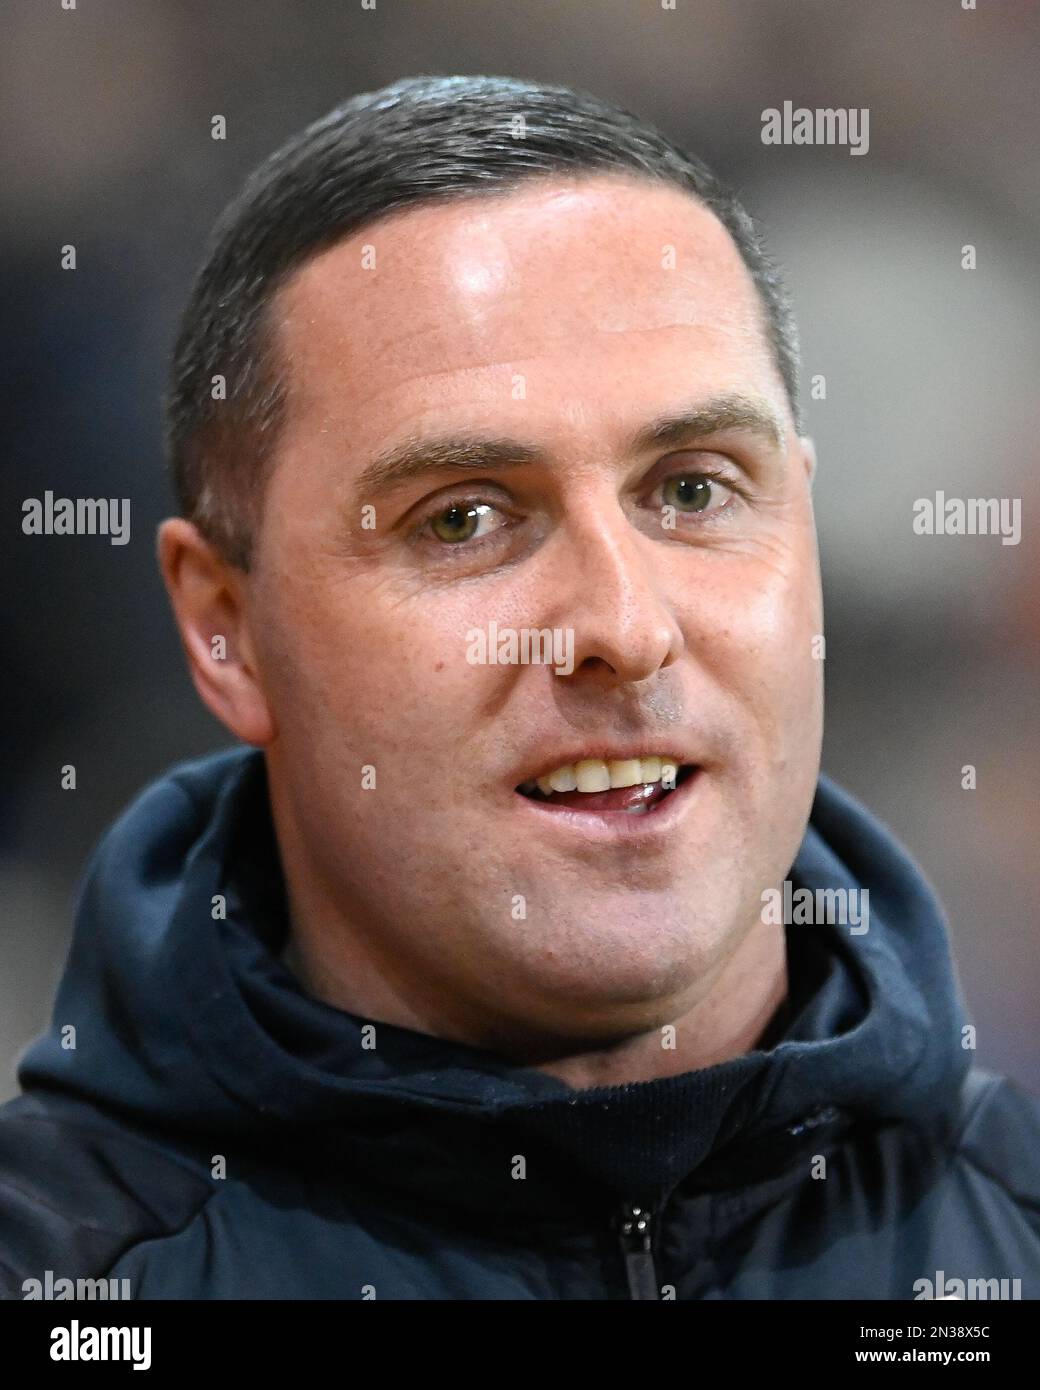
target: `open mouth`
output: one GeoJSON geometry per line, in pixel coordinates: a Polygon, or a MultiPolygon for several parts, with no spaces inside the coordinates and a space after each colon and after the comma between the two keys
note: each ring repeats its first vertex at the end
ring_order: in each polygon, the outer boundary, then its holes
{"type": "Polygon", "coordinates": [[[640,816],[650,814],[696,771],[695,764],[684,764],[667,755],[614,760],[587,759],[564,765],[543,776],[522,783],[515,789],[519,794],[551,808],[640,816]]]}

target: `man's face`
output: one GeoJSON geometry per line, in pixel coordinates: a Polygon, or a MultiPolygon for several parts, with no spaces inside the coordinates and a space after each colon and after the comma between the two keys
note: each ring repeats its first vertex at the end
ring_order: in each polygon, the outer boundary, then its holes
{"type": "Polygon", "coordinates": [[[414,1002],[436,997],[458,1029],[494,1042],[514,1030],[604,1039],[680,1017],[759,919],[762,891],[783,881],[803,835],[818,771],[822,721],[820,588],[808,473],[750,277],[722,224],[682,192],[635,179],[530,182],[511,194],[408,209],[370,226],[309,262],[279,295],[276,319],[290,386],[287,423],[268,488],[248,590],[248,619],[277,736],[268,749],[273,801],[288,870],[341,919],[342,928],[414,1002]],[[673,757],[686,770],[676,790],[636,815],[592,799],[538,800],[517,788],[584,758],[629,761],[637,755],[673,757]],[[746,426],[647,436],[659,422],[722,402],[776,417],[783,441],[746,426]],[[556,630],[566,671],[534,660],[509,662],[508,631],[556,630]],[[402,446],[420,444],[420,468],[371,468],[402,446]],[[484,665],[473,632],[508,634],[491,640],[484,665]],[[432,446],[467,443],[463,459],[432,446]]]}

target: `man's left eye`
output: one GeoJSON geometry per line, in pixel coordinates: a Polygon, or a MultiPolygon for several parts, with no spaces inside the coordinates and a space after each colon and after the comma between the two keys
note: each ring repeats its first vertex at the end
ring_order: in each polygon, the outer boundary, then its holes
{"type": "Polygon", "coordinates": [[[483,503],[454,504],[431,517],[428,523],[430,529],[436,539],[445,544],[457,544],[479,538],[497,529],[502,523],[501,515],[496,507],[483,503]]]}
{"type": "Polygon", "coordinates": [[[733,492],[721,479],[703,474],[692,473],[677,475],[665,480],[662,487],[662,505],[673,506],[678,512],[693,513],[719,510],[733,492]]]}

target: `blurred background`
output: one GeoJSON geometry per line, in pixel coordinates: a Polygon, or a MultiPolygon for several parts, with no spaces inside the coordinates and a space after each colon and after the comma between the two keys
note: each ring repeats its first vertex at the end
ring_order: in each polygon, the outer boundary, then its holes
{"type": "Polygon", "coordinates": [[[960,974],[978,1032],[978,1060],[1040,1090],[1040,604],[1040,404],[1040,148],[1037,141],[1040,8],[1033,0],[914,0],[675,0],[448,0],[307,0],[76,0],[16,1],[5,6],[0,61],[3,333],[2,633],[10,713],[0,726],[0,1100],[14,1093],[16,1056],[46,1021],[69,939],[74,891],[86,857],[104,828],[141,786],[174,762],[228,743],[192,692],[153,559],[154,525],[172,509],[162,467],[159,401],[175,325],[212,222],[249,170],[284,139],[349,95],[415,72],[507,73],[584,86],[648,117],[737,186],[787,272],[802,330],[805,382],[822,375],[827,396],[804,401],[820,460],[816,491],[827,608],[827,729],[823,766],[890,824],[924,868],[946,904],[960,974]],[[49,490],[67,496],[131,498],[132,538],[23,536],[21,501],[49,490]],[[762,111],[788,101],[807,107],[870,108],[870,153],[853,157],[845,147],[762,145],[762,111]],[[1021,498],[1022,540],[914,535],[913,502],[942,490],[949,496],[1021,498]],[[60,247],[76,244],[76,272],[60,269],[60,247]],[[60,789],[62,764],[77,766],[76,792],[60,789]],[[977,790],[961,789],[961,767],[977,767],[977,790]],[[227,139],[210,138],[215,114],[226,117],[227,139]],[[962,269],[962,246],[976,247],[977,268],[962,269]]]}

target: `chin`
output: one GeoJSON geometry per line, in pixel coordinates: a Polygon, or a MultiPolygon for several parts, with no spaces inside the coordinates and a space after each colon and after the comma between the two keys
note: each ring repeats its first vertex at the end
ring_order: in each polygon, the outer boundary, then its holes
{"type": "Polygon", "coordinates": [[[695,992],[699,981],[711,970],[723,947],[727,932],[716,925],[712,932],[698,931],[687,912],[663,911],[659,901],[652,908],[624,899],[601,904],[586,902],[568,918],[555,912],[551,936],[530,940],[531,952],[520,965],[529,990],[548,1000],[558,1000],[569,1008],[644,1007],[656,1016],[656,1010],[695,992]]]}

